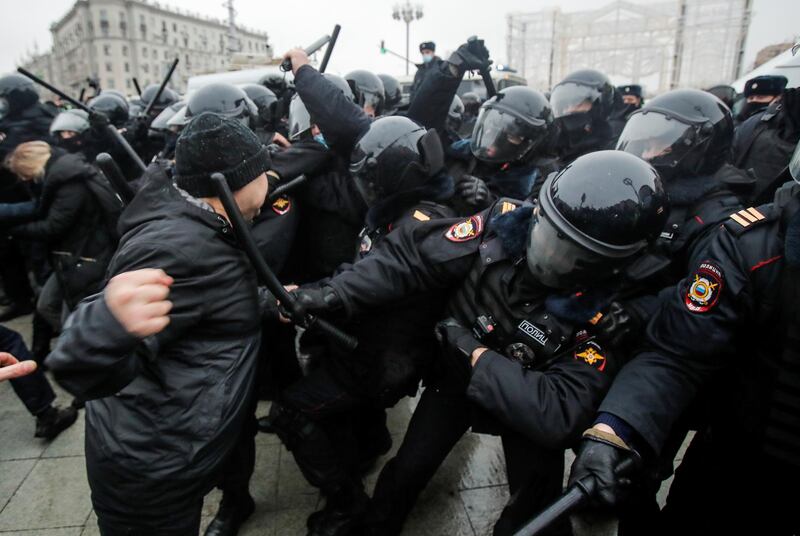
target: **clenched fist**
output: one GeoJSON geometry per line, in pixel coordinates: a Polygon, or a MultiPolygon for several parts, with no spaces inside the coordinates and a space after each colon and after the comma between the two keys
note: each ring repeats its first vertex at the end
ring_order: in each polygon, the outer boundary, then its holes
{"type": "Polygon", "coordinates": [[[292,73],[296,74],[300,67],[304,65],[309,64],[309,60],[308,56],[304,50],[300,48],[295,48],[288,51],[284,54],[283,59],[285,60],[287,59],[291,61],[292,69],[292,73]]]}
{"type": "Polygon", "coordinates": [[[163,270],[155,269],[142,269],[119,274],[111,279],[104,290],[105,300],[111,312],[127,332],[141,339],[161,331],[168,325],[170,320],[168,314],[172,307],[172,303],[167,300],[173,280],[163,270]]]}

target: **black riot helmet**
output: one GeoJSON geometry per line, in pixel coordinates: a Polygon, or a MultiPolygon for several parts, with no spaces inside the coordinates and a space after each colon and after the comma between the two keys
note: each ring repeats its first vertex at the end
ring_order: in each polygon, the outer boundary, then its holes
{"type": "MultiPolygon", "coordinates": [[[[158,100],[151,109],[151,115],[154,116],[161,112],[166,107],[180,100],[180,98],[177,93],[170,89],[165,87],[158,100]]],[[[146,108],[155,97],[158,91],[159,84],[149,84],[142,92],[140,98],[142,102],[143,108],[146,108]]]]}
{"type": "Polygon", "coordinates": [[[259,83],[274,93],[277,98],[282,98],[289,86],[283,74],[273,73],[269,73],[262,78],[259,83]]]}
{"type": "Polygon", "coordinates": [[[651,242],[657,238],[665,225],[669,210],[667,197],[657,171],[641,159],[619,151],[599,151],[579,157],[560,172],[551,174],[545,182],[540,192],[527,249],[527,264],[532,274],[543,284],[552,288],[571,289],[595,283],[613,275],[630,262],[651,242]]]}
{"type": "Polygon", "coordinates": [[[657,169],[665,181],[681,176],[695,176],[713,174],[726,161],[733,139],[733,122],[730,110],[724,103],[710,93],[694,89],[679,89],[670,91],[650,101],[638,111],[631,115],[618,140],[617,149],[633,154],[649,162],[657,169]]]}
{"type": "MultiPolygon", "coordinates": [[[[310,135],[310,131],[313,121],[299,95],[300,94],[294,94],[289,105],[288,126],[289,139],[293,141],[310,135]]],[[[331,83],[341,90],[344,95],[350,102],[354,102],[355,98],[352,90],[349,84],[341,77],[327,72],[322,75],[331,83]]]]}
{"type": "Polygon", "coordinates": [[[247,95],[244,90],[229,83],[212,83],[199,89],[189,97],[185,111],[186,123],[194,117],[204,112],[213,112],[234,119],[238,119],[246,126],[250,127],[250,118],[257,116],[258,112],[256,106],[247,95]]]}
{"type": "Polygon", "coordinates": [[[169,121],[186,106],[186,101],[181,100],[167,107],[152,121],[149,127],[151,130],[160,132],[170,130],[170,126],[169,121]]]}
{"type": "Polygon", "coordinates": [[[541,93],[526,86],[512,86],[502,90],[482,105],[472,134],[471,151],[476,158],[484,162],[505,163],[521,161],[533,153],[550,134],[554,119],[549,102],[541,93]]]}
{"type": "Polygon", "coordinates": [[[11,73],[0,77],[0,121],[8,116],[14,116],[18,115],[25,110],[35,105],[39,99],[39,95],[32,81],[26,77],[16,73],[11,73]]]}
{"type": "Polygon", "coordinates": [[[449,131],[456,132],[460,129],[463,122],[464,112],[464,105],[461,99],[458,95],[454,95],[454,96],[448,111],[448,116],[446,122],[446,127],[449,131]]]}
{"type": "Polygon", "coordinates": [[[737,93],[735,89],[728,85],[721,84],[708,88],[706,91],[721,100],[728,108],[732,109],[737,97],[737,93]]]}
{"type": "Polygon", "coordinates": [[[396,194],[409,191],[421,187],[444,169],[444,154],[439,137],[434,129],[428,130],[406,117],[398,116],[391,116],[378,119],[371,123],[369,130],[359,139],[351,155],[350,172],[360,193],[369,207],[396,194]]]}
{"type": "Polygon", "coordinates": [[[94,111],[103,113],[115,127],[122,128],[127,122],[129,118],[129,109],[128,102],[123,98],[115,94],[108,92],[104,92],[88,101],[88,107],[94,111]]]}
{"type": "Polygon", "coordinates": [[[59,113],[51,124],[49,132],[56,145],[70,152],[79,152],[89,143],[90,135],[90,125],[88,115],[84,110],[76,109],[70,109],[59,113]]]}
{"type": "Polygon", "coordinates": [[[278,99],[274,92],[262,85],[256,84],[243,84],[240,87],[252,101],[255,105],[257,109],[257,117],[256,126],[269,130],[274,128],[275,112],[278,99]]]}
{"type": "Polygon", "coordinates": [[[554,87],[550,96],[550,100],[555,118],[560,118],[576,114],[588,114],[594,120],[607,120],[613,108],[615,93],[615,89],[606,75],[596,70],[590,69],[582,69],[571,73],[554,87]]]}
{"type": "Polygon", "coordinates": [[[394,113],[401,102],[403,97],[400,85],[396,78],[387,74],[377,74],[383,84],[384,88],[384,95],[385,99],[384,103],[385,107],[385,113],[388,114],[394,113]]]}
{"type": "Polygon", "coordinates": [[[100,94],[108,94],[115,95],[124,100],[127,102],[128,101],[127,96],[120,91],[112,89],[103,89],[100,94]]]}
{"type": "Polygon", "coordinates": [[[351,87],[356,98],[355,102],[361,106],[367,114],[373,117],[378,117],[384,113],[385,97],[385,89],[383,83],[379,77],[371,72],[366,70],[356,70],[345,75],[345,79],[351,87]]]}
{"type": "Polygon", "coordinates": [[[480,97],[477,93],[473,92],[466,92],[460,96],[465,108],[465,113],[469,116],[477,116],[481,105],[482,105],[482,101],[480,97]]]}

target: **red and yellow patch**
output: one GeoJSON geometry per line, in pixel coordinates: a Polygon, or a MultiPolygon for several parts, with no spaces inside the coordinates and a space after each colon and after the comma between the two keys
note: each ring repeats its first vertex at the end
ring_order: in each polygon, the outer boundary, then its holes
{"type": "Polygon", "coordinates": [[[704,260],[689,281],[689,285],[684,300],[685,305],[688,310],[694,313],[705,313],[716,305],[723,287],[723,277],[720,269],[716,264],[704,260]]]}
{"type": "Polygon", "coordinates": [[[483,223],[482,216],[476,215],[454,225],[445,233],[445,237],[452,242],[464,242],[478,237],[483,232],[483,223]]]}
{"type": "Polygon", "coordinates": [[[281,196],[274,201],[272,205],[272,209],[275,213],[279,215],[283,215],[289,212],[291,208],[291,200],[286,196],[281,196]]]}
{"type": "Polygon", "coordinates": [[[574,358],[583,360],[587,364],[596,368],[602,372],[605,368],[607,362],[601,348],[597,343],[590,341],[574,352],[574,358]]]}

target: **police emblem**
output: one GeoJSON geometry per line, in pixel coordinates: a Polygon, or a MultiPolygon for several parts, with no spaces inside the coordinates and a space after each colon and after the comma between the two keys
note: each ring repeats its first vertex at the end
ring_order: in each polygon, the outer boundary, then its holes
{"type": "Polygon", "coordinates": [[[475,238],[480,235],[483,229],[483,225],[482,216],[476,215],[462,222],[456,224],[449,228],[445,235],[448,240],[455,242],[464,242],[475,238]]]}
{"type": "Polygon", "coordinates": [[[701,263],[699,268],[694,274],[692,278],[684,300],[686,308],[690,311],[696,313],[704,313],[716,305],[723,286],[723,280],[721,271],[718,266],[707,261],[701,263]]]}
{"type": "Polygon", "coordinates": [[[368,234],[363,234],[360,244],[359,251],[361,253],[368,253],[371,249],[373,244],[371,239],[368,234]]]}
{"type": "Polygon", "coordinates": [[[279,215],[283,215],[290,211],[291,207],[291,200],[286,196],[281,196],[272,203],[272,209],[275,213],[279,215]]]}
{"type": "Polygon", "coordinates": [[[602,353],[602,349],[597,343],[590,341],[584,345],[578,350],[575,351],[574,355],[574,359],[581,359],[589,365],[595,367],[600,371],[604,370],[607,362],[605,357],[602,353]]]}

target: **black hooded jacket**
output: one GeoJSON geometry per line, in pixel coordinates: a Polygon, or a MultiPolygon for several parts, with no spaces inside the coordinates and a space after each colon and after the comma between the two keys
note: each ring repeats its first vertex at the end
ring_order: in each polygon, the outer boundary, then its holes
{"type": "Polygon", "coordinates": [[[168,508],[171,500],[189,495],[196,501],[211,487],[214,474],[236,442],[244,418],[251,409],[251,399],[260,340],[260,309],[255,275],[243,251],[237,245],[229,222],[206,206],[177,189],[160,169],[150,168],[150,179],[121,216],[119,228],[123,238],[109,268],[109,276],[144,268],[161,268],[174,279],[168,299],[173,303],[168,327],[161,332],[141,341],[127,333],[111,313],[101,292],[82,302],[71,317],[47,363],[62,386],[86,400],[86,452],[93,495],[114,503],[117,508],[168,508]]]}

